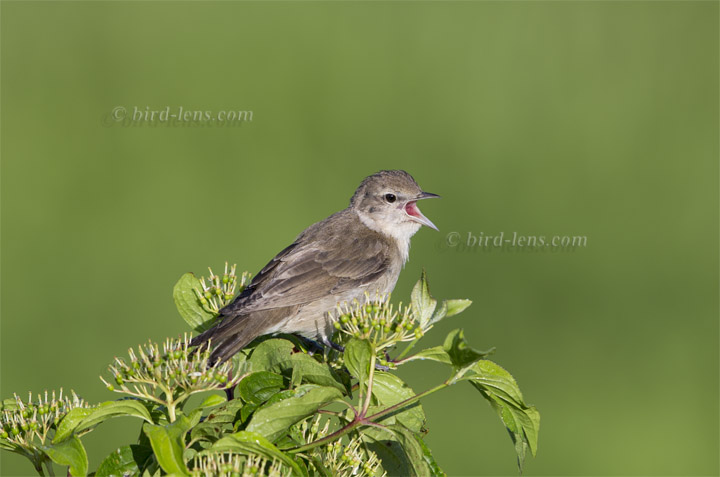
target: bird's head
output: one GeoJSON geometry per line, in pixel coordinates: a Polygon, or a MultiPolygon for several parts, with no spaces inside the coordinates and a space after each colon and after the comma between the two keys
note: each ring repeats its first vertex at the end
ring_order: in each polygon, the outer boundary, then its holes
{"type": "Polygon", "coordinates": [[[423,224],[438,231],[436,226],[426,217],[422,213],[417,205],[417,200],[440,197],[438,195],[422,191],[411,175],[401,170],[389,170],[376,173],[364,179],[351,199],[350,207],[355,210],[364,224],[374,230],[399,239],[409,239],[423,224]]]}

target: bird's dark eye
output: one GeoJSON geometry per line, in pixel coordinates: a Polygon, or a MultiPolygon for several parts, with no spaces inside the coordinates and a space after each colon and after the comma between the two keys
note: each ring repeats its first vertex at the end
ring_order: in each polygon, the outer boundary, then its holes
{"type": "Polygon", "coordinates": [[[396,201],[396,197],[394,194],[388,193],[389,194],[385,194],[384,198],[388,203],[392,203],[396,201]]]}

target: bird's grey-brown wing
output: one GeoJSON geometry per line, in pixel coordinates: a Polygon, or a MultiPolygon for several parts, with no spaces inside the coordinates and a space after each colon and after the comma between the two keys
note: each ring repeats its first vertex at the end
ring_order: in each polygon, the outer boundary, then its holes
{"type": "Polygon", "coordinates": [[[364,237],[356,237],[325,242],[295,243],[271,261],[258,275],[248,288],[252,288],[247,295],[238,297],[234,302],[222,310],[222,314],[244,313],[305,304],[330,295],[339,295],[346,291],[364,286],[377,280],[387,269],[389,263],[388,242],[369,235],[364,237]]]}
{"type": "Polygon", "coordinates": [[[197,345],[212,338],[215,348],[214,356],[221,360],[227,359],[253,339],[276,327],[281,321],[296,314],[302,306],[331,295],[341,295],[345,292],[371,284],[384,274],[390,264],[390,248],[392,244],[378,234],[373,233],[349,235],[341,233],[326,235],[319,240],[311,233],[309,237],[303,234],[292,244],[281,252],[262,269],[243,292],[230,304],[222,309],[218,324],[192,341],[197,345]]]}

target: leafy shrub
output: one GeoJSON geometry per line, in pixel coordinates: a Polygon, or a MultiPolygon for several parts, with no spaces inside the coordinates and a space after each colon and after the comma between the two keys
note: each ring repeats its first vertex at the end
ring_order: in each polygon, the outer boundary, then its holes
{"type": "MultiPolygon", "coordinates": [[[[513,376],[486,357],[493,351],[476,351],[468,345],[460,328],[448,333],[443,345],[415,351],[415,346],[438,321],[460,313],[470,305],[470,300],[446,300],[439,303],[430,295],[425,273],[413,289],[410,305],[393,305],[385,295],[366,296],[365,301],[339,304],[334,340],[338,349],[322,348],[292,336],[259,338],[225,364],[210,364],[210,348],[192,349],[189,336],[167,340],[162,345],[150,342],[130,350],[126,359],[116,357],[103,381],[109,390],[125,395],[119,399],[90,406],[74,393],[69,396],[54,392],[3,400],[1,411],[0,448],[26,456],[40,475],[53,475],[53,463],[67,467],[72,476],[88,475],[89,463],[82,439],[102,422],[115,417],[132,417],[144,421],[137,442],[120,447],[101,462],[94,476],[214,475],[323,476],[380,475],[444,475],[424,442],[425,416],[419,401],[425,396],[465,380],[478,390],[498,413],[514,441],[520,471],[527,452],[535,456],[540,414],[525,403],[513,376]],[[417,394],[392,371],[409,362],[435,361],[449,366],[448,379],[417,394]],[[191,405],[188,398],[197,393],[208,394],[199,405],[191,405]]],[[[223,306],[249,282],[247,272],[239,277],[226,265],[223,275],[200,279],[188,273],[174,287],[174,299],[181,315],[196,333],[208,329],[223,306]]]]}

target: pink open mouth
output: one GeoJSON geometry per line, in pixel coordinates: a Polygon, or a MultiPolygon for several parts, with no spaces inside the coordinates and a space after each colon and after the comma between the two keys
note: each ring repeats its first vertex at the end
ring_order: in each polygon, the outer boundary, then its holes
{"type": "Polygon", "coordinates": [[[408,201],[405,206],[404,209],[408,216],[420,224],[425,225],[436,230],[438,230],[436,226],[426,217],[422,213],[417,206],[415,201],[408,201]]]}
{"type": "Polygon", "coordinates": [[[417,206],[415,201],[411,201],[406,204],[405,209],[406,213],[411,216],[419,219],[424,217],[417,206]]]}

